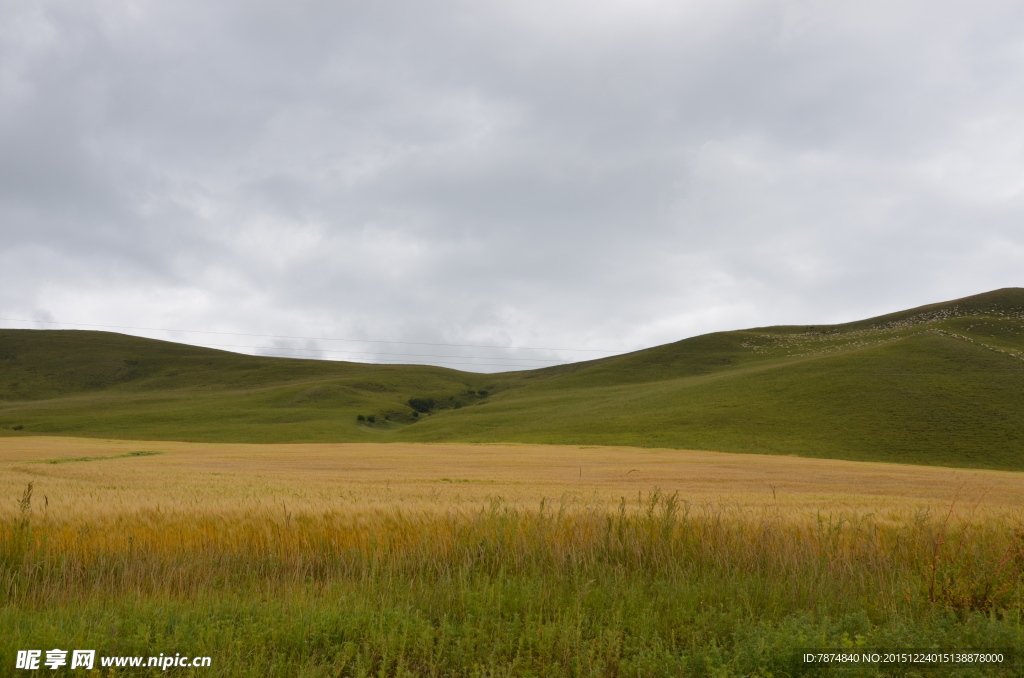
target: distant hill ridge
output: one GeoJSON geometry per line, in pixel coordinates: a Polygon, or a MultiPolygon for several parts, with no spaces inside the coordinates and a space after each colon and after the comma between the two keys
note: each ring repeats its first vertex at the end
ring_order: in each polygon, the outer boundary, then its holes
{"type": "Polygon", "coordinates": [[[782,326],[713,333],[618,356],[530,371],[486,375],[436,367],[368,364],[257,357],[111,333],[90,331],[0,330],[0,435],[54,434],[149,439],[255,442],[353,441],[518,442],[669,447],[1024,470],[1024,288],[1008,288],[840,325],[782,326]]]}

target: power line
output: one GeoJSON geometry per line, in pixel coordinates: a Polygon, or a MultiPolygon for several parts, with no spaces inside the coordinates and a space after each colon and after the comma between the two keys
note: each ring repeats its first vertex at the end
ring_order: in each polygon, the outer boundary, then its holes
{"type": "MultiPolygon", "coordinates": [[[[215,346],[252,349],[265,352],[254,354],[228,351],[236,354],[254,357],[274,357],[304,360],[319,360],[329,362],[347,362],[351,364],[374,365],[408,365],[413,366],[454,365],[527,369],[538,369],[567,364],[567,362],[547,359],[521,358],[509,358],[493,356],[472,356],[416,354],[384,353],[314,349],[297,347],[274,347],[228,344],[205,343],[201,344],[185,344],[169,342],[194,348],[211,348],[215,346]],[[317,351],[328,354],[336,354],[357,353],[373,355],[392,355],[407,356],[413,359],[427,359],[435,357],[446,358],[462,358],[468,360],[530,361],[556,364],[552,365],[527,365],[519,363],[455,362],[442,360],[429,362],[393,360],[387,359],[374,361],[370,360],[348,359],[283,353],[273,351],[317,351]]],[[[112,341],[105,345],[116,346],[112,341]]]]}
{"type": "Polygon", "coordinates": [[[73,323],[27,319],[0,318],[3,321],[96,327],[111,329],[126,329],[148,331],[193,333],[271,338],[313,340],[324,341],[338,341],[360,343],[378,343],[412,345],[484,348],[490,348],[516,350],[543,350],[587,352],[615,353],[619,350],[532,347],[439,343],[417,342],[359,339],[316,337],[229,332],[159,328],[94,324],[86,323],[73,323]]]}
{"type": "MultiPolygon", "coordinates": [[[[349,364],[386,366],[391,365],[426,366],[458,365],[484,367],[514,368],[530,370],[569,364],[565,362],[558,362],[554,365],[527,365],[514,363],[464,362],[440,361],[418,362],[385,359],[376,361],[370,360],[349,360],[328,357],[322,358],[315,356],[268,352],[255,354],[232,351],[226,351],[238,355],[243,355],[247,357],[270,357],[301,360],[312,360],[324,362],[344,362],[349,364]]],[[[229,346],[267,351],[281,351],[294,350],[315,351],[318,349],[309,349],[282,347],[268,347],[233,345],[228,344],[218,346],[229,346]]],[[[488,360],[492,359],[505,360],[519,360],[547,362],[553,362],[546,359],[527,359],[492,357],[460,356],[438,356],[445,357],[488,360]]],[[[181,346],[192,348],[209,348],[219,344],[182,344],[174,342],[169,342],[181,346]]],[[[413,358],[429,358],[433,356],[418,354],[380,354],[384,355],[407,355],[413,358]]],[[[117,346],[114,342],[100,343],[100,345],[117,346]]],[[[343,351],[333,351],[327,350],[322,353],[346,353],[343,351]]],[[[97,345],[96,341],[91,345],[97,345]]]]}
{"type": "MultiPolygon", "coordinates": [[[[495,367],[518,368],[527,370],[536,369],[545,369],[545,367],[512,364],[502,364],[466,362],[436,361],[429,363],[413,363],[398,361],[361,362],[357,361],[325,360],[318,359],[311,356],[301,356],[277,354],[264,354],[262,355],[256,355],[251,357],[276,357],[303,360],[318,360],[326,362],[347,362],[351,364],[372,365],[385,365],[425,366],[427,367],[443,365],[491,366],[495,367]]],[[[553,365],[548,367],[553,367],[559,365],[553,365]]]]}
{"type": "Polygon", "coordinates": [[[492,359],[558,363],[563,363],[567,361],[558,359],[522,358],[494,356],[474,356],[452,355],[424,354],[377,352],[366,351],[336,350],[296,347],[239,345],[233,344],[222,344],[206,342],[202,344],[195,344],[208,347],[222,347],[245,348],[260,350],[277,350],[300,351],[342,354],[383,355],[428,358],[452,358],[475,359],[492,359]]]}

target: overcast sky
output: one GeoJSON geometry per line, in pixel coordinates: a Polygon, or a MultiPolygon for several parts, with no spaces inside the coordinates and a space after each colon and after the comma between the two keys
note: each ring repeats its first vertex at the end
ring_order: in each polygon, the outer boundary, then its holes
{"type": "MultiPolygon", "coordinates": [[[[421,342],[384,344],[129,330],[142,335],[199,343],[302,348],[307,355],[368,360],[414,360],[404,354],[432,354],[437,364],[536,365],[605,354],[570,350],[500,350],[423,344],[458,344],[626,351],[714,331],[772,324],[840,322],[1024,283],[1024,4],[1017,2],[792,2],[612,0],[339,2],[0,0],[0,317],[235,333],[421,342]]],[[[62,327],[4,320],[3,327],[62,327]]]]}

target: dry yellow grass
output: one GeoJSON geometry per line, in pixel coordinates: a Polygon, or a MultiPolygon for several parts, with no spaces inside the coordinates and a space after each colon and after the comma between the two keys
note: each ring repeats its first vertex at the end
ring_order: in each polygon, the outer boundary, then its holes
{"type": "Polygon", "coordinates": [[[468,666],[491,666],[490,676],[518,662],[529,675],[630,675],[687,675],[695,652],[706,652],[720,676],[747,675],[811,644],[839,648],[851,632],[885,647],[932,647],[941,642],[969,648],[1000,633],[999,647],[1017,647],[1024,599],[1024,523],[1017,509],[1024,494],[1024,474],[672,450],[524,445],[249,445],[34,438],[0,439],[0,610],[0,627],[10,648],[101,646],[111,655],[152,655],[174,646],[218,657],[217,675],[290,676],[298,664],[320,667],[302,675],[465,675],[468,666]],[[591,662],[586,673],[567,669],[581,656],[591,662]]]}
{"type": "Polygon", "coordinates": [[[35,511],[60,519],[96,517],[153,509],[218,514],[264,510],[275,506],[292,513],[359,512],[395,507],[419,512],[474,507],[496,500],[534,509],[541,500],[596,505],[617,503],[622,496],[630,500],[659,488],[693,505],[713,504],[749,510],[771,505],[800,513],[839,511],[895,518],[921,508],[947,509],[954,501],[986,514],[1015,512],[1024,499],[1024,474],[785,457],[634,448],[521,445],[320,444],[262,445],[122,441],[49,437],[0,439],[0,490],[3,514],[18,512],[17,501],[29,481],[35,483],[35,511]],[[118,456],[137,451],[160,451],[160,455],[48,463],[57,459],[118,456]]]}

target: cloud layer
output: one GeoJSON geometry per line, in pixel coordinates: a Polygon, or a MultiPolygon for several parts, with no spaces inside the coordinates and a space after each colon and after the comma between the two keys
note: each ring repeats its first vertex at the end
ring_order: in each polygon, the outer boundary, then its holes
{"type": "MultiPolygon", "coordinates": [[[[949,3],[659,2],[320,2],[11,2],[0,2],[0,311],[3,317],[257,334],[627,351],[709,331],[767,324],[842,321],[1021,283],[1024,259],[1024,6],[1010,2],[949,3]]],[[[436,363],[518,364],[508,358],[578,359],[599,353],[220,337],[219,343],[302,348],[324,357],[398,361],[429,352],[436,363]]],[[[213,341],[214,335],[147,333],[197,343],[213,341]]]]}

